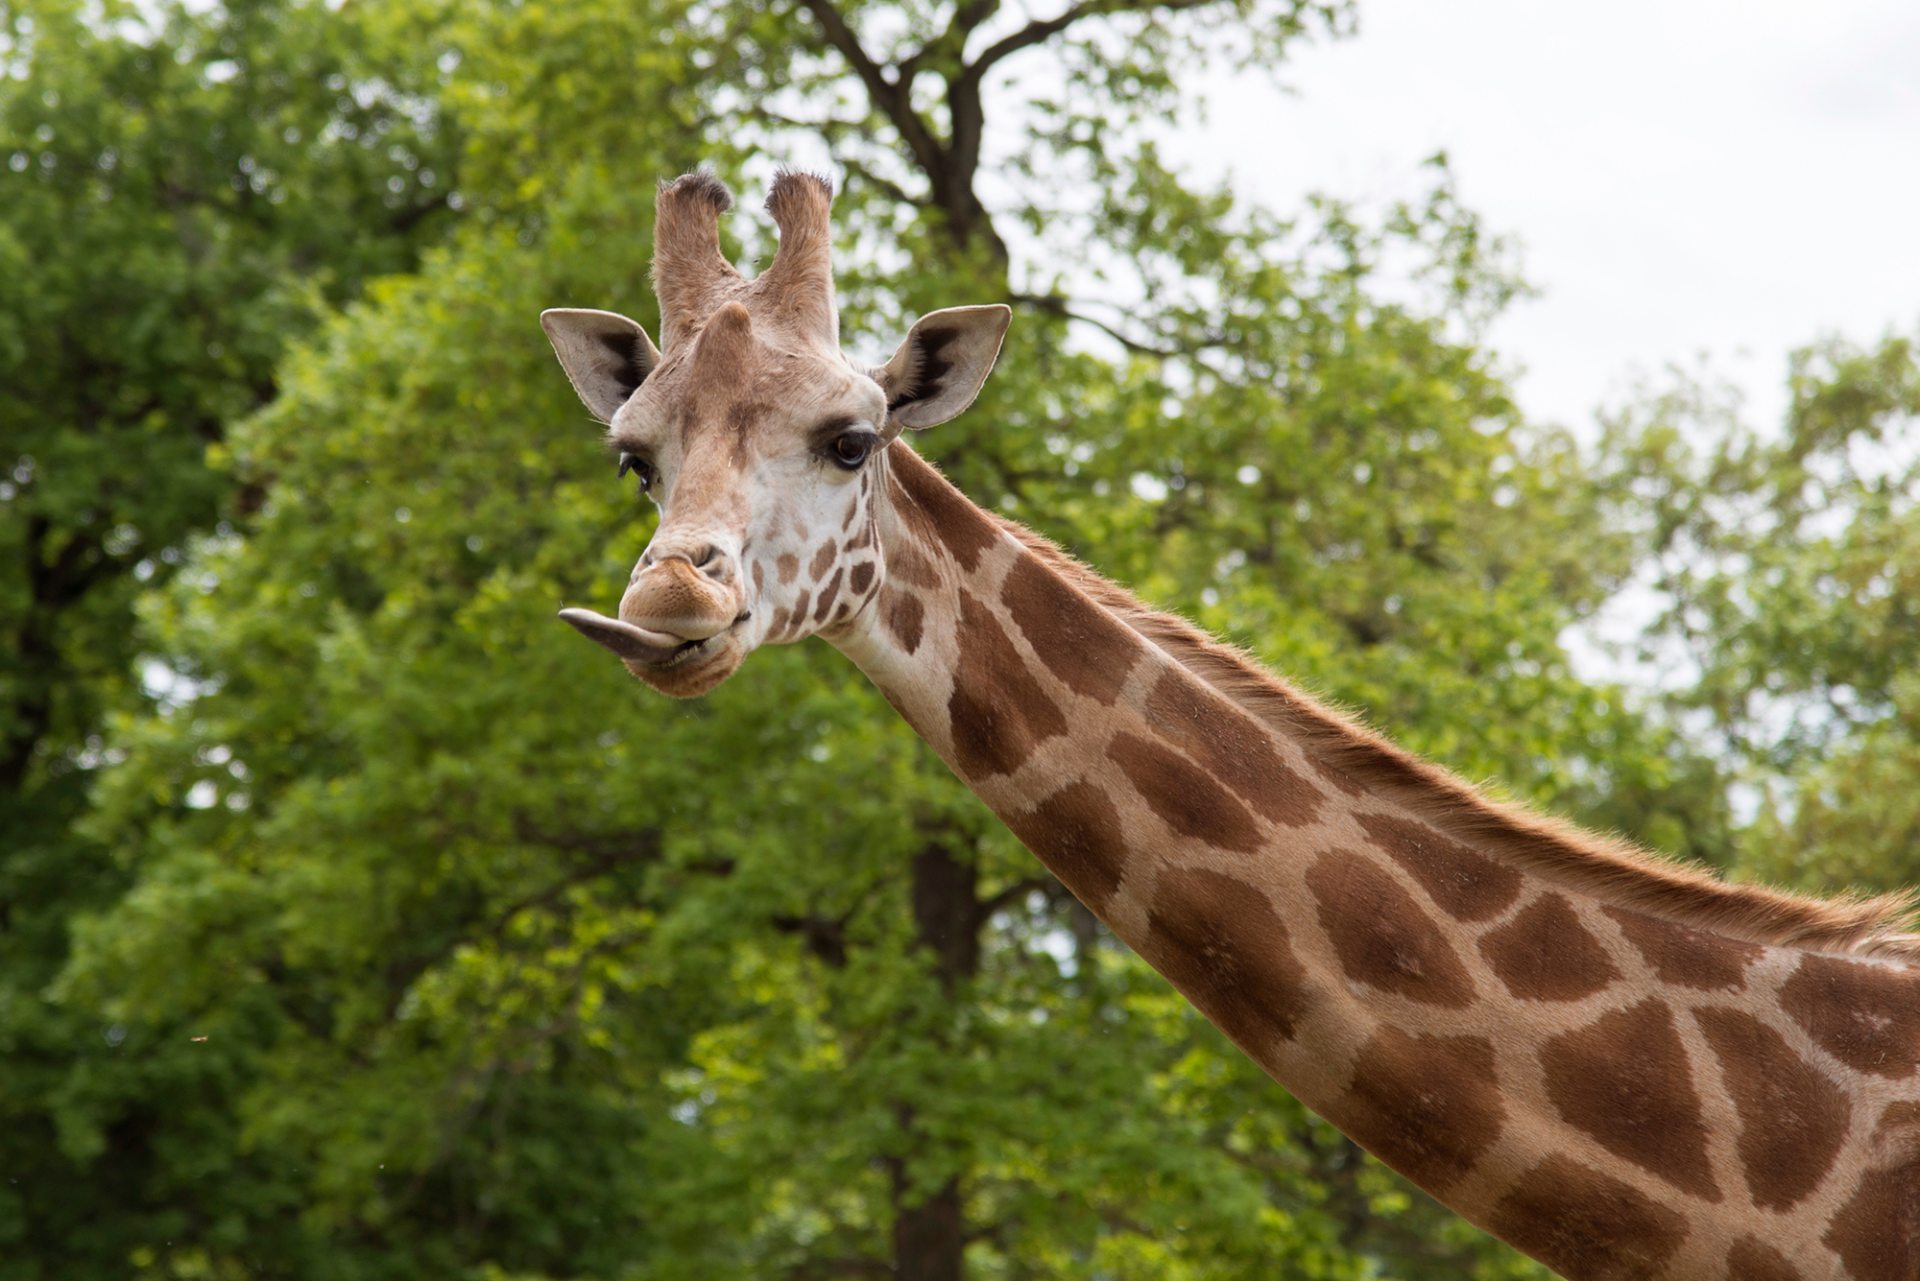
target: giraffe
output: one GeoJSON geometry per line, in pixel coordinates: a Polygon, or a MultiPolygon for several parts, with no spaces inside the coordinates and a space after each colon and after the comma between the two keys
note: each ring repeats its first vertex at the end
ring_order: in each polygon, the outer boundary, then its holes
{"type": "Polygon", "coordinates": [[[549,310],[541,320],[569,379],[662,516],[611,617],[569,608],[561,616],[661,693],[694,697],[725,681],[756,646],[821,636],[855,662],[913,728],[1075,895],[1283,1086],[1363,1146],[1466,1218],[1573,1281],[1920,1281],[1920,936],[1902,932],[1907,900],[1819,900],[1715,879],[1484,795],[1301,692],[1179,618],[1155,611],[1037,535],[972,504],[904,439],[967,409],[995,361],[1012,315],[1004,306],[950,308],[919,318],[887,364],[868,370],[840,352],[829,254],[831,187],[812,175],[781,173],[766,202],[781,240],[769,269],[748,281],[721,254],[716,227],[732,198],[710,174],[685,175],[659,190],[654,269],[664,354],[632,320],[600,310],[549,310]]]}

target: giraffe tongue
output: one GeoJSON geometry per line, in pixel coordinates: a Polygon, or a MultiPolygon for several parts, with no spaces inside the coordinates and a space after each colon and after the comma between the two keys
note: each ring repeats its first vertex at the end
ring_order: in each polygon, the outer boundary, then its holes
{"type": "Polygon", "coordinates": [[[558,616],[584,635],[626,660],[651,665],[663,663],[686,644],[680,637],[641,628],[621,620],[607,617],[591,610],[567,607],[558,616]]]}

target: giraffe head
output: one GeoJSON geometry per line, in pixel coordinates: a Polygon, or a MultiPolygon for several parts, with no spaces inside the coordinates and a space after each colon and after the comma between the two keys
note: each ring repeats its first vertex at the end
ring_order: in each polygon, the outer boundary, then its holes
{"type": "Polygon", "coordinates": [[[727,678],[755,647],[848,627],[877,595],[886,572],[875,525],[887,445],[904,429],[933,426],[970,405],[996,358],[1011,313],[1004,305],[935,311],[916,322],[890,361],[874,369],[855,364],[840,350],[829,253],[831,188],[811,174],[782,173],[766,202],[781,236],[774,262],[750,282],[720,252],[716,225],[732,198],[712,175],[690,174],[662,187],[658,196],[653,277],[661,315],[661,351],[635,321],[606,311],[551,309],[540,318],[573,388],[607,431],[618,465],[660,509],[659,526],[632,571],[614,618],[577,608],[561,611],[566,621],[619,656],[634,675],[661,692],[685,698],[705,693],[727,678]]]}

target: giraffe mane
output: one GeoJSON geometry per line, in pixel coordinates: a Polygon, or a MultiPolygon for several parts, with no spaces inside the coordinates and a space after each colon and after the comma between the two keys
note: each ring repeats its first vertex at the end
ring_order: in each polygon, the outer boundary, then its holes
{"type": "Polygon", "coordinates": [[[1183,618],[1155,610],[1030,529],[994,515],[998,523],[1066,581],[1268,727],[1306,745],[1317,766],[1405,804],[1413,813],[1449,835],[1484,848],[1521,869],[1616,905],[1747,942],[1835,953],[1920,959],[1920,933],[1910,932],[1916,903],[1911,892],[1863,897],[1814,898],[1761,885],[1726,882],[1708,871],[1656,854],[1624,839],[1592,833],[1566,821],[1493,799],[1460,777],[1393,744],[1347,712],[1316,699],[1275,676],[1247,652],[1216,639],[1183,618]]]}

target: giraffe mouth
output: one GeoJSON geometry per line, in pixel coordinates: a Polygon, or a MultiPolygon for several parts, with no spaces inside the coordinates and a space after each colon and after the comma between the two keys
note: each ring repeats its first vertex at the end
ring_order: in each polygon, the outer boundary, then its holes
{"type": "Polygon", "coordinates": [[[733,632],[733,624],[708,637],[686,640],[668,633],[651,630],[583,608],[568,608],[560,611],[559,617],[584,635],[615,654],[624,661],[658,671],[680,666],[723,645],[733,632]]]}

